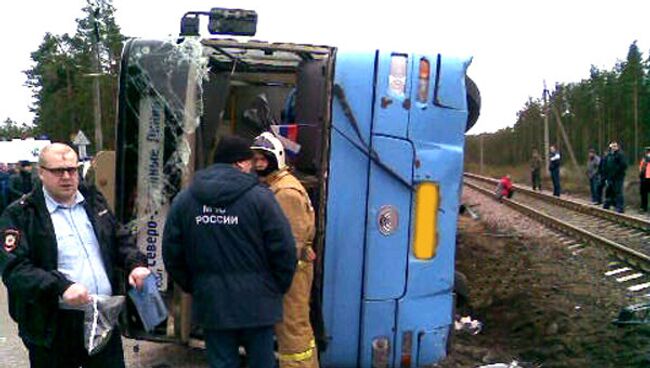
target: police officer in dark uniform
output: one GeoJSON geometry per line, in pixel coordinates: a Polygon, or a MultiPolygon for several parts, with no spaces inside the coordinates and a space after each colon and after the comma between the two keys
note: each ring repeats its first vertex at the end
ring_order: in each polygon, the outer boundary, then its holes
{"type": "Polygon", "coordinates": [[[8,186],[8,204],[20,198],[25,194],[30,193],[33,189],[34,185],[34,181],[32,173],[32,165],[30,161],[19,161],[19,171],[10,176],[8,186]]]}
{"type": "Polygon", "coordinates": [[[91,301],[93,295],[112,295],[119,291],[116,269],[123,269],[129,276],[129,281],[133,286],[140,287],[149,273],[144,255],[138,252],[128,231],[117,223],[101,194],[94,188],[79,187],[77,154],[66,144],[55,143],[43,148],[39,158],[39,174],[42,184],[7,208],[0,219],[0,233],[3,237],[3,246],[0,256],[0,270],[9,295],[9,313],[18,324],[19,334],[28,350],[31,367],[55,368],[90,367],[124,367],[124,359],[119,331],[114,331],[105,347],[90,357],[84,345],[84,314],[80,309],[91,301]]]}
{"type": "Polygon", "coordinates": [[[249,142],[236,136],[226,136],[221,139],[216,149],[213,165],[198,172],[189,188],[180,192],[174,200],[166,221],[163,238],[163,258],[170,277],[185,291],[193,296],[193,315],[204,329],[208,360],[212,368],[230,368],[239,366],[238,346],[244,345],[250,368],[266,368],[275,366],[274,347],[274,325],[282,320],[283,295],[289,290],[297,264],[296,248],[289,223],[271,191],[259,183],[256,175],[251,174],[253,153],[249,142]]]}
{"type": "Polygon", "coordinates": [[[8,199],[8,189],[9,179],[11,175],[6,164],[0,162],[0,214],[7,206],[9,204],[8,199]]]}

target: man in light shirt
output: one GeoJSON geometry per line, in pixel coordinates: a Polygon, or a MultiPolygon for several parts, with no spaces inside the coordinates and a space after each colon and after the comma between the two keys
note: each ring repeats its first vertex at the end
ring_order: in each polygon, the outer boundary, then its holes
{"type": "Polygon", "coordinates": [[[549,159],[549,171],[551,176],[553,188],[553,196],[559,197],[561,192],[560,175],[561,156],[556,147],[553,145],[550,146],[549,159]]]}
{"type": "Polygon", "coordinates": [[[65,144],[55,143],[44,148],[39,155],[39,174],[42,184],[27,195],[7,208],[0,219],[0,233],[3,237],[3,243],[0,270],[9,295],[9,313],[18,324],[20,336],[28,350],[31,367],[125,367],[119,330],[113,333],[105,348],[90,357],[83,345],[83,314],[80,307],[92,301],[92,295],[112,296],[119,290],[116,268],[127,272],[131,286],[141,287],[144,279],[150,272],[146,267],[146,259],[136,248],[128,231],[117,223],[105,200],[95,187],[79,187],[78,159],[74,150],[65,144]]]}

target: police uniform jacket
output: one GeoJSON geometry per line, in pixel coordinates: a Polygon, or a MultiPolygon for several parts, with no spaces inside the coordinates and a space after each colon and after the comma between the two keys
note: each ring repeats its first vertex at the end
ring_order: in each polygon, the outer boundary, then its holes
{"type": "Polygon", "coordinates": [[[30,172],[25,172],[21,171],[13,174],[9,177],[8,184],[8,198],[7,205],[14,201],[21,198],[25,194],[30,192],[38,185],[34,185],[38,183],[34,175],[30,172]]]}
{"type": "Polygon", "coordinates": [[[183,190],[173,201],[165,226],[163,238],[163,259],[170,277],[184,290],[193,296],[193,315],[205,329],[238,329],[273,325],[282,319],[282,298],[290,286],[297,263],[294,239],[288,222],[270,190],[259,183],[255,175],[242,173],[230,164],[216,164],[197,173],[189,189],[183,190]]]}
{"type": "MultiPolygon", "coordinates": [[[[73,282],[67,279],[61,272],[57,271],[57,243],[55,231],[46,205],[42,186],[38,186],[30,193],[8,207],[0,219],[0,230],[4,237],[4,244],[0,261],[3,282],[7,288],[9,299],[9,312],[13,320],[18,323],[20,337],[28,344],[47,347],[51,345],[57,326],[56,314],[59,307],[59,298],[73,282]]],[[[137,250],[130,234],[125,227],[119,225],[107,206],[105,199],[95,188],[80,187],[79,189],[85,199],[83,205],[93,226],[100,247],[103,264],[115,295],[120,289],[120,282],[116,269],[121,269],[127,272],[138,266],[146,266],[146,257],[137,250]]]]}

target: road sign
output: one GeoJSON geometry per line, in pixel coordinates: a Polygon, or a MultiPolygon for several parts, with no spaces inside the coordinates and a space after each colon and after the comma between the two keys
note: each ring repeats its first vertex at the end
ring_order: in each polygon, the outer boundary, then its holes
{"type": "Polygon", "coordinates": [[[89,140],[81,130],[79,130],[72,143],[75,145],[79,146],[84,145],[86,146],[91,144],[89,140]]]}
{"type": "Polygon", "coordinates": [[[83,131],[79,130],[72,143],[77,146],[78,146],[79,155],[79,159],[83,160],[87,157],[86,150],[86,146],[90,144],[90,142],[83,132],[83,131]]]}

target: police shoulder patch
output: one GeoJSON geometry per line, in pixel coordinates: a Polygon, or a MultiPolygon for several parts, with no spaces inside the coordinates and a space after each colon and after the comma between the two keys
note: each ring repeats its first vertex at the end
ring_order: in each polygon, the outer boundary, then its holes
{"type": "Polygon", "coordinates": [[[17,248],[20,238],[20,231],[16,229],[6,229],[4,232],[4,242],[3,246],[5,251],[10,252],[11,252],[17,248]]]}

